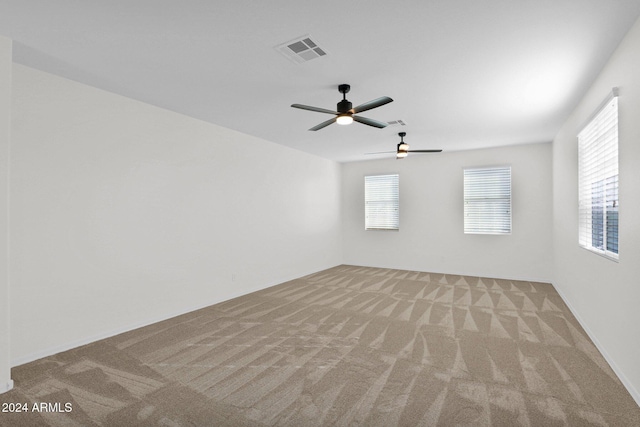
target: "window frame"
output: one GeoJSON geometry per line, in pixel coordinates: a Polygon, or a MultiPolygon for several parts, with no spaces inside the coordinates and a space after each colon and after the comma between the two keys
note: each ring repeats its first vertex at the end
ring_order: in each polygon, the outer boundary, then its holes
{"type": "MultiPolygon", "coordinates": [[[[512,169],[510,165],[470,167],[463,168],[463,234],[490,235],[511,235],[513,230],[512,207],[512,169]],[[472,194],[472,186],[482,185],[483,176],[495,180],[503,176],[508,176],[508,182],[498,182],[498,187],[494,186],[473,189],[476,194],[475,198],[472,194]],[[499,203],[507,198],[508,215],[501,215],[497,222],[493,216],[491,211],[505,208],[504,203],[499,203]],[[508,188],[507,197],[499,193],[508,188]],[[475,209],[470,209],[475,201],[479,206],[475,209]],[[508,229],[501,229],[500,224],[507,224],[508,229]],[[496,174],[492,176],[488,176],[492,172],[496,174]],[[485,196],[492,196],[482,198],[483,192],[485,196]],[[476,182],[471,182],[474,177],[476,182]]],[[[484,179],[486,185],[492,184],[484,179]]]]}
{"type": "Polygon", "coordinates": [[[399,195],[400,191],[399,174],[379,174],[375,175],[365,175],[364,180],[365,185],[364,190],[365,230],[366,231],[399,231],[399,195]],[[378,212],[381,217],[376,219],[371,218],[374,204],[378,204],[378,212]],[[379,193],[384,190],[384,185],[391,186],[386,190],[392,190],[388,193],[379,193]],[[376,183],[380,188],[373,188],[376,183]],[[384,178],[390,179],[385,183],[384,178]],[[388,210],[390,205],[392,210],[388,210]],[[379,192],[375,195],[373,192],[379,192]]]}
{"type": "Polygon", "coordinates": [[[619,139],[619,120],[618,89],[614,87],[610,93],[580,129],[577,136],[578,184],[578,245],[588,251],[616,262],[619,261],[619,139]],[[609,239],[612,234],[615,239],[609,239]]]}

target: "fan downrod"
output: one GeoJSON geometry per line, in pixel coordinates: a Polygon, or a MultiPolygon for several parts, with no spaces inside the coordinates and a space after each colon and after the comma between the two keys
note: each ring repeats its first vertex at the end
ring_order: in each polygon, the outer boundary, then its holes
{"type": "Polygon", "coordinates": [[[349,113],[352,108],[352,103],[350,102],[346,99],[346,95],[350,90],[350,85],[348,84],[342,84],[338,86],[339,92],[343,94],[343,100],[338,103],[337,106],[337,111],[342,114],[346,114],[349,113]]]}

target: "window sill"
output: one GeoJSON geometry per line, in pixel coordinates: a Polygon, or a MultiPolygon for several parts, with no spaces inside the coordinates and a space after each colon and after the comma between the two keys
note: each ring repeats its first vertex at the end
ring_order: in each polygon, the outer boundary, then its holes
{"type": "Polygon", "coordinates": [[[589,252],[599,256],[617,263],[619,263],[619,254],[614,254],[610,252],[607,252],[603,251],[593,248],[580,245],[579,246],[579,247],[589,252]]]}

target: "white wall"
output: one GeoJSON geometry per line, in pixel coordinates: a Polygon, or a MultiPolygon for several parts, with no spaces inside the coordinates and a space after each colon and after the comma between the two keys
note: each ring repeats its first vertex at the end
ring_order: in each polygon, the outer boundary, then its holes
{"type": "MultiPolygon", "coordinates": [[[[414,154],[402,160],[389,159],[343,164],[343,231],[345,263],[350,264],[479,276],[542,281],[551,281],[551,144],[545,143],[490,149],[432,154],[414,154]],[[464,235],[463,230],[463,167],[510,165],[512,169],[512,235],[464,235]],[[364,175],[400,173],[400,231],[364,231],[364,175]]],[[[414,140],[413,147],[419,148],[419,144],[414,140]]]]}
{"type": "Polygon", "coordinates": [[[11,318],[12,360],[14,365],[83,343],[340,264],[342,259],[340,228],[340,164],[291,149],[15,64],[13,68],[13,137],[11,198],[12,272],[11,318]]]}
{"type": "Polygon", "coordinates": [[[554,284],[637,401],[640,402],[640,275],[640,21],[638,21],[623,41],[591,88],[561,129],[553,143],[554,205],[553,214],[554,251],[555,255],[554,284]],[[620,214],[619,263],[608,260],[579,247],[577,233],[577,134],[580,128],[612,89],[619,86],[619,186],[620,214]]]}
{"type": "Polygon", "coordinates": [[[0,182],[0,242],[6,241],[7,208],[11,217],[11,295],[6,264],[6,244],[0,251],[0,305],[0,347],[0,387],[8,385],[6,319],[6,295],[10,295],[11,361],[14,365],[92,340],[341,263],[553,282],[634,396],[640,402],[640,261],[640,71],[640,23],[636,24],[552,143],[415,156],[399,161],[390,159],[339,165],[242,134],[94,89],[19,65],[9,66],[10,40],[0,38],[0,182]],[[580,249],[577,243],[577,130],[614,85],[620,87],[620,263],[615,263],[580,249]],[[509,236],[464,235],[462,231],[462,167],[510,164],[513,168],[513,234],[509,236]],[[397,232],[364,231],[363,176],[380,173],[400,173],[401,190],[401,230],[397,232]],[[11,207],[7,195],[8,117],[12,117],[11,207]],[[5,103],[13,80],[12,108],[5,103]],[[259,215],[251,211],[258,205],[266,210],[259,215]]]}
{"type": "Polygon", "coordinates": [[[10,333],[9,324],[10,292],[9,269],[9,169],[10,135],[11,82],[12,56],[12,43],[10,39],[0,36],[0,393],[7,391],[13,387],[10,374],[10,333]]]}

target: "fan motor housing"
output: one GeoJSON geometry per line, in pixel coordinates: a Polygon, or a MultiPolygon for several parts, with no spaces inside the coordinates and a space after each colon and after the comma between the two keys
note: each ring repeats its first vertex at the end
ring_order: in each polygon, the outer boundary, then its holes
{"type": "Polygon", "coordinates": [[[337,104],[337,111],[340,113],[345,113],[349,112],[352,108],[352,103],[345,99],[344,99],[337,104]]]}

